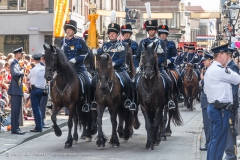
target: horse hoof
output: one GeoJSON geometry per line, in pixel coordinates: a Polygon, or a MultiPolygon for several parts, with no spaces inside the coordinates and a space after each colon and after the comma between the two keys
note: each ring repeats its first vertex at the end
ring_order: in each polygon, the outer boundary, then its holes
{"type": "Polygon", "coordinates": [[[86,142],[91,142],[92,140],[92,138],[90,137],[86,137],[86,142]]]}
{"type": "Polygon", "coordinates": [[[166,137],[165,135],[165,137],[161,137],[162,142],[163,141],[166,141],[167,140],[166,137]]]}
{"type": "Polygon", "coordinates": [[[98,145],[98,150],[103,150],[105,147],[105,145],[101,144],[102,145],[98,145]]]}
{"type": "Polygon", "coordinates": [[[149,151],[153,150],[153,147],[146,147],[146,150],[150,150],[149,151]]]}
{"type": "Polygon", "coordinates": [[[171,136],[171,133],[165,133],[166,136],[171,136]]]}
{"type": "Polygon", "coordinates": [[[76,145],[77,144],[77,140],[73,140],[73,145],[76,145]]]}
{"type": "Polygon", "coordinates": [[[85,140],[86,138],[86,136],[82,136],[79,138],[85,140]]]}
{"type": "Polygon", "coordinates": [[[115,148],[119,147],[119,145],[115,144],[113,144],[112,147],[115,148]]]}
{"type": "Polygon", "coordinates": [[[72,146],[70,144],[66,143],[64,147],[66,149],[70,148],[72,146]]]}

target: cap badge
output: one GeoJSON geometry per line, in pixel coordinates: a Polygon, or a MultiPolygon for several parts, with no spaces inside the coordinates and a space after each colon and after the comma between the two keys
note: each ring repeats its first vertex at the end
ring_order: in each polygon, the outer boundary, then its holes
{"type": "Polygon", "coordinates": [[[124,25],[123,28],[126,29],[126,25],[124,25]]]}
{"type": "Polygon", "coordinates": [[[149,21],[149,25],[152,25],[152,23],[153,22],[149,21]]]}
{"type": "Polygon", "coordinates": [[[112,23],[111,27],[114,27],[114,23],[112,23]]]}
{"type": "Polygon", "coordinates": [[[165,26],[163,24],[162,29],[165,29],[165,26]]]}

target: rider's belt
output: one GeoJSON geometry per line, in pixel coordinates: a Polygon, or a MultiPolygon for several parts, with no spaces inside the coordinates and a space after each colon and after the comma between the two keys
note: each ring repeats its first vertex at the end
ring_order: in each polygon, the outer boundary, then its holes
{"type": "Polygon", "coordinates": [[[31,90],[39,89],[43,90],[45,89],[35,87],[35,85],[31,85],[31,90]]]}
{"type": "Polygon", "coordinates": [[[214,108],[219,110],[226,109],[231,109],[232,108],[232,104],[230,103],[221,103],[217,100],[216,99],[215,103],[211,103],[209,104],[214,105],[214,108]]]}

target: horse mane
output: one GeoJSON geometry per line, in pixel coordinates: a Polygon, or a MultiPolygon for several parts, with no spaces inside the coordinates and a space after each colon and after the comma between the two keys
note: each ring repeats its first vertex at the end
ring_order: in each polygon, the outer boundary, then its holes
{"type": "Polygon", "coordinates": [[[112,81],[114,77],[114,70],[112,64],[112,59],[110,55],[106,53],[104,53],[99,56],[101,57],[99,63],[100,64],[102,65],[97,68],[103,68],[105,67],[106,69],[106,66],[108,71],[110,69],[110,75],[109,72],[108,73],[110,77],[109,77],[112,81]]]}
{"type": "Polygon", "coordinates": [[[132,41],[130,39],[130,42],[128,44],[127,46],[126,44],[127,54],[126,60],[129,60],[129,63],[130,67],[129,65],[130,69],[131,73],[130,72],[130,76],[132,79],[135,74],[134,65],[134,64],[132,56],[132,52],[131,45],[132,41]]]}
{"type": "Polygon", "coordinates": [[[72,80],[74,75],[78,74],[77,73],[75,69],[72,64],[70,64],[68,59],[67,59],[66,55],[59,47],[55,47],[58,58],[57,59],[57,64],[58,66],[56,67],[60,67],[61,70],[63,74],[65,74],[68,78],[68,79],[72,80]]]}

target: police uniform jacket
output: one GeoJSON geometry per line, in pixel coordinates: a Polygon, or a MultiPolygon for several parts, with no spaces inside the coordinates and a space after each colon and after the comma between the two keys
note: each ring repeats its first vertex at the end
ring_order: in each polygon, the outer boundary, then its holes
{"type": "Polygon", "coordinates": [[[170,65],[169,63],[169,68],[172,65],[174,65],[175,58],[177,55],[177,50],[175,46],[175,43],[172,41],[163,40],[159,39],[157,43],[156,50],[156,52],[158,56],[158,64],[161,65],[162,65],[165,60],[165,53],[166,51],[166,55],[167,59],[171,61],[170,65]]]}
{"type": "Polygon", "coordinates": [[[85,68],[84,61],[85,57],[88,53],[88,48],[83,40],[79,38],[73,37],[74,38],[70,39],[65,38],[65,39],[61,41],[61,44],[62,48],[68,59],[68,60],[72,60],[70,59],[75,58],[76,60],[75,67],[77,72],[87,71],[86,70],[86,66],[85,68]]]}
{"type": "Polygon", "coordinates": [[[184,55],[182,51],[176,58],[174,63],[176,63],[174,64],[178,66],[182,64],[184,59],[184,55]]]}
{"type": "Polygon", "coordinates": [[[138,43],[135,41],[128,39],[126,40],[125,40],[122,42],[129,43],[131,40],[131,46],[130,46],[132,50],[132,55],[136,55],[136,54],[138,47],[138,43]]]}
{"type": "Polygon", "coordinates": [[[20,66],[18,61],[15,59],[14,59],[11,64],[10,69],[11,74],[12,78],[8,91],[8,94],[11,95],[17,95],[21,96],[23,95],[22,84],[21,82],[20,86],[18,85],[19,79],[23,77],[24,75],[24,74],[20,66]]]}
{"type": "Polygon", "coordinates": [[[108,42],[104,43],[101,49],[98,49],[98,54],[108,53],[112,58],[112,62],[114,62],[114,69],[118,71],[126,70],[125,66],[126,54],[127,53],[126,48],[126,44],[121,42],[121,41],[116,40],[112,42],[108,42]]]}
{"type": "MultiPolygon", "coordinates": [[[[239,104],[238,106],[239,103],[238,100],[238,93],[239,85],[236,85],[232,84],[233,101],[233,107],[235,108],[239,108],[239,104]]],[[[226,65],[232,70],[232,71],[238,74],[239,74],[239,69],[235,62],[232,60],[226,65]]]]}
{"type": "Polygon", "coordinates": [[[153,43],[152,42],[158,43],[157,42],[158,40],[159,39],[155,37],[151,39],[150,38],[146,38],[142,40],[141,40],[136,53],[136,56],[134,60],[134,64],[135,68],[139,67],[139,65],[141,57],[142,52],[144,49],[143,45],[146,43],[149,45],[153,43]]]}
{"type": "Polygon", "coordinates": [[[204,92],[206,93],[208,100],[209,103],[213,103],[217,100],[221,103],[229,103],[227,102],[233,103],[233,99],[232,88],[231,84],[238,85],[240,82],[240,76],[236,73],[234,72],[230,69],[226,70],[226,68],[222,66],[219,62],[215,61],[213,61],[213,62],[209,68],[207,70],[204,77],[204,92]]]}
{"type": "Polygon", "coordinates": [[[194,64],[195,63],[199,63],[199,58],[197,53],[188,53],[186,57],[185,56],[186,62],[186,63],[190,63],[194,64]]]}

